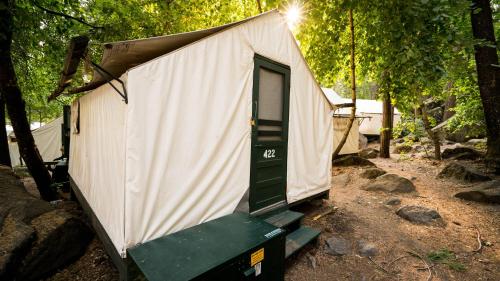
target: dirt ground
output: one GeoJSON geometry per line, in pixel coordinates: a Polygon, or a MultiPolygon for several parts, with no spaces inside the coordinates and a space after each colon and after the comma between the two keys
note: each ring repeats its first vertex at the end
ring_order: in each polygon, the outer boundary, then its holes
{"type": "MultiPolygon", "coordinates": [[[[500,280],[500,206],[463,201],[452,196],[469,185],[439,179],[435,177],[447,163],[404,157],[400,161],[398,155],[393,155],[391,159],[373,159],[372,162],[389,173],[394,173],[412,180],[416,187],[418,195],[391,195],[362,190],[358,188],[370,180],[359,177],[362,167],[334,168],[333,175],[347,174],[349,180],[346,185],[333,183],[329,200],[323,203],[320,209],[311,205],[300,207],[307,214],[305,224],[319,228],[323,231],[317,243],[287,262],[286,281],[338,280],[428,280],[429,272],[423,262],[409,251],[425,259],[430,252],[444,249],[454,252],[456,256],[454,263],[465,266],[465,270],[452,270],[448,265],[439,263],[433,264],[426,260],[432,271],[432,280],[500,280]],[[416,225],[404,220],[395,214],[396,209],[405,205],[419,205],[432,208],[438,211],[445,221],[445,227],[416,225]],[[326,254],[324,250],[325,240],[332,236],[345,238],[352,242],[353,254],[337,257],[326,254]],[[380,253],[371,259],[356,254],[358,240],[364,240],[376,244],[380,253]],[[315,221],[310,219],[334,206],[338,208],[336,211],[315,221]],[[401,206],[388,206],[383,203],[394,196],[402,200],[401,206]],[[478,248],[477,229],[485,245],[480,252],[473,252],[478,248]]],[[[472,166],[478,166],[477,162],[462,162],[472,166]]]]}
{"type": "MultiPolygon", "coordinates": [[[[392,195],[361,190],[359,187],[369,181],[358,176],[363,169],[359,167],[336,168],[332,171],[334,175],[347,174],[348,180],[346,184],[333,182],[329,200],[304,204],[297,209],[305,213],[304,224],[320,229],[322,233],[316,243],[307,247],[287,261],[285,280],[290,281],[339,280],[428,280],[429,272],[423,262],[415,254],[425,259],[432,271],[432,280],[500,280],[500,205],[491,205],[469,202],[454,198],[453,194],[468,186],[463,184],[435,178],[446,163],[407,157],[394,156],[390,159],[373,159],[372,162],[389,173],[394,173],[412,180],[416,187],[418,194],[404,195],[392,195]],[[395,212],[399,207],[411,204],[419,205],[433,208],[439,212],[445,221],[445,226],[433,226],[415,225],[397,216],[395,212]],[[352,243],[352,254],[338,257],[325,253],[325,240],[333,236],[345,238],[352,243]],[[431,252],[444,249],[454,252],[456,256],[455,264],[463,265],[466,270],[455,270],[442,263],[430,263],[426,256],[431,252]],[[356,251],[359,239],[374,243],[378,249],[378,254],[371,259],[358,255],[356,251]],[[383,201],[394,197],[401,199],[402,203],[398,206],[386,206],[383,201]],[[478,246],[477,229],[485,245],[480,252],[473,252],[478,246]],[[312,219],[317,215],[334,208],[336,210],[316,220],[312,219]]],[[[94,239],[82,258],[47,280],[118,280],[118,274],[98,240],[94,239]]],[[[477,166],[476,162],[463,162],[469,165],[477,166]]]]}

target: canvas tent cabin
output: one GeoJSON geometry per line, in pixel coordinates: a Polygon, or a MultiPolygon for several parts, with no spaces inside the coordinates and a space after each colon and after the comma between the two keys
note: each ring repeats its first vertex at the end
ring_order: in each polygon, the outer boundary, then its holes
{"type": "MultiPolygon", "coordinates": [[[[352,108],[342,107],[340,105],[353,102],[351,100],[342,98],[331,89],[327,88],[322,88],[323,91],[328,100],[335,108],[333,115],[333,149],[335,150],[339,144],[348,125],[351,109],[352,108]]],[[[345,143],[339,153],[339,155],[352,154],[359,152],[359,125],[361,121],[358,115],[352,125],[345,143]]]]}
{"type": "MultiPolygon", "coordinates": [[[[382,101],[363,99],[356,99],[356,116],[360,118],[359,127],[359,132],[365,135],[380,135],[380,131],[382,124],[382,101]]],[[[351,99],[344,98],[342,97],[332,89],[328,88],[322,88],[331,103],[334,104],[339,104],[348,103],[352,102],[351,99]]],[[[394,126],[401,120],[401,116],[399,111],[394,107],[394,126]]],[[[344,115],[348,115],[351,109],[345,108],[341,109],[344,115]]]]}
{"type": "Polygon", "coordinates": [[[131,247],[174,232],[239,211],[257,215],[329,192],[333,129],[330,113],[331,107],[309,69],[283,16],[275,10],[243,21],[206,30],[152,38],[105,44],[103,57],[93,81],[79,89],[69,92],[90,91],[72,104],[69,172],[75,192],[88,204],[115,250],[123,258],[131,247]],[[119,78],[106,83],[105,76],[119,78]]]}
{"type": "MultiPolygon", "coordinates": [[[[63,118],[59,117],[32,131],[33,137],[38,150],[44,162],[50,162],[62,155],[62,130],[63,118]]],[[[18,166],[22,164],[22,160],[20,156],[18,147],[13,130],[9,134],[9,150],[12,167],[18,166]]]]}

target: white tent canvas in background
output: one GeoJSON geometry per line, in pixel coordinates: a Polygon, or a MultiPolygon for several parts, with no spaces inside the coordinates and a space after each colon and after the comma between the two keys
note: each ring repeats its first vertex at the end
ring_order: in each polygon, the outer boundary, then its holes
{"type": "MultiPolygon", "coordinates": [[[[359,132],[365,135],[380,135],[380,130],[382,126],[382,102],[375,100],[360,99],[356,99],[356,116],[362,117],[359,127],[359,132]]],[[[343,98],[339,95],[332,89],[326,88],[322,88],[329,101],[333,104],[351,103],[353,101],[351,99],[343,98]]],[[[394,126],[401,121],[401,116],[397,108],[394,108],[394,126]]],[[[346,115],[350,114],[350,108],[340,108],[337,113],[341,114],[346,115]]]]}
{"type": "Polygon", "coordinates": [[[108,83],[79,98],[73,103],[69,171],[72,180],[86,200],[119,254],[124,258],[127,248],[234,212],[249,190],[251,161],[252,101],[255,54],[290,67],[290,82],[286,193],[287,202],[292,203],[329,190],[333,134],[331,107],[309,69],[284,18],[276,10],[238,23],[203,31],[138,40],[110,43],[101,63],[105,69],[118,69],[122,58],[135,59],[143,52],[148,55],[156,54],[157,58],[134,62],[131,69],[113,72],[124,81],[128,96],[128,105],[108,83]],[[74,130],[79,119],[79,132],[74,130]],[[135,56],[128,56],[129,51],[134,52],[135,56]]]}
{"type": "MultiPolygon", "coordinates": [[[[48,162],[52,161],[56,158],[60,157],[62,154],[61,147],[62,149],[62,136],[61,127],[63,123],[63,118],[59,117],[37,129],[33,130],[32,133],[36,145],[42,157],[43,161],[48,162]]],[[[17,166],[21,165],[20,158],[19,150],[17,142],[9,142],[9,150],[12,166],[17,166]]]]}
{"type": "MultiPolygon", "coordinates": [[[[349,117],[351,110],[350,108],[336,108],[333,113],[334,113],[333,118],[333,149],[335,150],[338,146],[344,134],[346,129],[349,122],[349,117]]],[[[359,127],[360,119],[356,118],[353,123],[350,130],[346,140],[342,148],[339,153],[339,155],[351,154],[359,152],[359,127]]],[[[342,98],[336,94],[332,94],[333,90],[326,88],[322,88],[323,91],[329,102],[334,106],[346,103],[350,103],[352,101],[342,98]]]]}
{"type": "MultiPolygon", "coordinates": [[[[346,140],[339,153],[339,155],[351,154],[359,152],[359,119],[357,118],[354,120],[346,140]]],[[[333,125],[334,129],[333,134],[333,147],[334,151],[338,146],[341,140],[348,125],[349,121],[349,117],[339,116],[334,116],[333,121],[333,125]]]]}

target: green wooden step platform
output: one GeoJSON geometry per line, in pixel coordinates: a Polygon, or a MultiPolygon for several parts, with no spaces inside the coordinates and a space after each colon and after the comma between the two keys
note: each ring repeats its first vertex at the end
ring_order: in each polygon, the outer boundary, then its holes
{"type": "Polygon", "coordinates": [[[286,239],[286,246],[285,259],[297,252],[305,246],[319,237],[320,231],[306,226],[301,226],[301,221],[304,216],[303,213],[292,211],[287,209],[277,211],[261,216],[265,221],[275,226],[283,229],[287,232],[286,239]]]}
{"type": "Polygon", "coordinates": [[[285,258],[288,258],[308,244],[317,238],[321,232],[318,230],[306,226],[302,226],[294,231],[290,233],[286,236],[286,243],[285,258]]]}

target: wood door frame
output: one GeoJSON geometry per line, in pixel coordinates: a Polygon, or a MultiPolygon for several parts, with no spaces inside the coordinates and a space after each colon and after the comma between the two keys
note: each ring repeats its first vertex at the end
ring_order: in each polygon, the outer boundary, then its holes
{"type": "MultiPolygon", "coordinates": [[[[252,99],[252,123],[251,146],[251,153],[249,197],[249,209],[250,213],[255,214],[265,213],[269,210],[274,209],[281,206],[286,205],[286,189],[287,167],[289,113],[289,107],[290,85],[291,74],[290,67],[255,53],[254,60],[253,82],[252,99]],[[257,201],[256,195],[252,192],[256,182],[255,178],[257,167],[256,163],[258,158],[256,145],[257,146],[259,142],[265,144],[265,141],[258,141],[258,128],[259,124],[258,113],[259,88],[260,82],[260,69],[261,67],[267,70],[278,73],[283,75],[283,90],[282,125],[281,144],[283,147],[283,152],[282,161],[284,162],[282,174],[284,182],[284,200],[259,209],[255,209],[255,205],[257,201]]],[[[276,141],[272,144],[277,145],[276,141]]]]}

